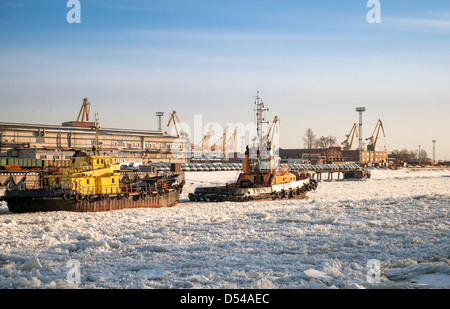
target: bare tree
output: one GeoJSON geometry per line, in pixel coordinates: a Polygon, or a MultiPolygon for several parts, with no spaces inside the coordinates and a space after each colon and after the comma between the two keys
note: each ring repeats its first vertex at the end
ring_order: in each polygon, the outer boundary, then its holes
{"type": "Polygon", "coordinates": [[[311,128],[308,128],[305,132],[304,137],[303,135],[304,146],[308,149],[312,149],[315,145],[316,140],[316,136],[311,128]]]}
{"type": "Polygon", "coordinates": [[[425,150],[421,149],[418,155],[419,162],[429,162],[432,160],[428,157],[428,153],[425,150]]]}
{"type": "Polygon", "coordinates": [[[316,148],[326,149],[337,145],[336,137],[329,135],[331,136],[325,137],[323,136],[317,139],[316,138],[315,144],[314,142],[316,148]]]}
{"type": "Polygon", "coordinates": [[[428,157],[428,153],[425,150],[421,149],[419,154],[418,151],[409,150],[405,148],[401,150],[393,150],[390,156],[400,161],[407,162],[417,161],[422,162],[428,162],[432,160],[428,157]]]}

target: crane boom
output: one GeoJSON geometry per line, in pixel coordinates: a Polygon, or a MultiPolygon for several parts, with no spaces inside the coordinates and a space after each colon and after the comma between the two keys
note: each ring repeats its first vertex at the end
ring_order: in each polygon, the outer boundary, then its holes
{"type": "Polygon", "coordinates": [[[183,129],[180,121],[176,113],[176,111],[172,111],[168,122],[167,127],[169,127],[172,122],[174,126],[176,131],[177,137],[184,136],[182,137],[187,137],[189,136],[183,129]]]}
{"type": "Polygon", "coordinates": [[[275,134],[275,130],[276,132],[278,128],[279,119],[276,115],[269,130],[266,137],[267,145],[267,150],[270,151],[271,151],[273,144],[275,134]]]}
{"type": "Polygon", "coordinates": [[[227,150],[234,152],[235,152],[236,136],[237,132],[237,128],[236,126],[233,135],[227,140],[226,144],[227,146],[227,150]]]}
{"type": "Polygon", "coordinates": [[[197,149],[201,148],[201,152],[202,156],[205,154],[205,150],[209,152],[212,149],[214,149],[214,145],[210,147],[209,143],[211,135],[211,133],[213,125],[210,125],[208,132],[205,135],[202,139],[199,144],[195,145],[196,144],[191,144],[191,150],[196,153],[197,149]]]}
{"type": "Polygon", "coordinates": [[[79,113],[77,120],[77,122],[82,122],[89,121],[89,120],[90,103],[87,98],[84,98],[83,101],[82,106],[79,113]]]}
{"type": "Polygon", "coordinates": [[[351,150],[351,148],[352,148],[355,136],[358,137],[357,129],[357,125],[355,122],[349,134],[345,136],[348,137],[342,143],[343,146],[344,144],[344,149],[347,150],[351,150]],[[349,144],[349,140],[351,138],[350,142],[349,144]]]}
{"type": "Polygon", "coordinates": [[[370,144],[367,146],[368,150],[376,150],[376,146],[378,141],[380,130],[383,132],[383,136],[385,137],[385,133],[383,125],[380,119],[378,121],[373,132],[372,136],[368,138],[366,138],[366,140],[370,140],[370,144]]]}

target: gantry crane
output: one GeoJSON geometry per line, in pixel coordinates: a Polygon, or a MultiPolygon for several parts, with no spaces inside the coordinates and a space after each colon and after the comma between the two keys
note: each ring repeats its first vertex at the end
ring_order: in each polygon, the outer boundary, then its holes
{"type": "Polygon", "coordinates": [[[176,111],[172,111],[170,115],[169,121],[167,125],[167,127],[169,127],[172,121],[176,131],[177,137],[188,137],[189,135],[188,133],[183,130],[181,123],[176,113],[176,111]]]}
{"type": "Polygon", "coordinates": [[[345,136],[348,137],[340,144],[344,145],[344,150],[351,150],[352,148],[355,136],[358,137],[357,129],[357,125],[355,122],[349,134],[345,136]],[[349,144],[349,140],[351,138],[350,142],[349,144]]]}
{"type": "Polygon", "coordinates": [[[381,129],[383,133],[384,138],[385,136],[385,134],[383,125],[380,119],[378,121],[373,132],[372,136],[368,138],[366,138],[366,140],[370,140],[370,142],[367,147],[367,150],[372,151],[376,150],[376,146],[378,141],[380,130],[381,129]]]}

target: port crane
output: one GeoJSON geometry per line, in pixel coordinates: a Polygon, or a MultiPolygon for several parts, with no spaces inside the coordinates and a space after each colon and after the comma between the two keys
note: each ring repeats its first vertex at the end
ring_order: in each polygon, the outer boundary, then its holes
{"type": "Polygon", "coordinates": [[[266,142],[267,150],[270,152],[272,149],[274,138],[275,136],[275,132],[278,132],[279,119],[276,115],[269,130],[266,136],[266,142]]]}
{"type": "Polygon", "coordinates": [[[214,152],[220,147],[222,148],[222,155],[224,159],[226,155],[227,146],[226,143],[226,140],[228,128],[227,126],[222,134],[222,135],[216,143],[211,146],[211,151],[214,152]]]}
{"type": "Polygon", "coordinates": [[[167,127],[169,127],[172,121],[176,131],[177,137],[188,137],[189,135],[188,133],[183,130],[181,123],[176,113],[176,111],[172,111],[170,115],[169,121],[167,125],[167,127]]]}
{"type": "Polygon", "coordinates": [[[348,137],[340,144],[344,145],[344,150],[351,150],[352,148],[355,136],[358,137],[357,129],[357,125],[355,122],[349,134],[345,136],[348,137]],[[350,143],[349,141],[350,138],[350,143]]]}
{"type": "Polygon", "coordinates": [[[89,121],[90,101],[89,103],[88,98],[84,98],[77,120],[77,122],[82,122],[89,121]]]}
{"type": "Polygon", "coordinates": [[[213,148],[211,147],[210,147],[209,143],[211,135],[211,133],[213,125],[210,125],[209,129],[205,136],[202,139],[199,144],[195,145],[196,144],[191,144],[191,151],[195,152],[197,149],[201,148],[201,155],[204,156],[205,152],[205,150],[209,152],[210,148],[213,148]]]}
{"type": "Polygon", "coordinates": [[[380,130],[383,132],[383,136],[385,137],[385,134],[383,125],[380,119],[378,121],[373,132],[372,136],[368,138],[365,139],[370,141],[370,142],[367,147],[367,150],[372,151],[376,150],[376,146],[378,141],[380,130]]]}
{"type": "Polygon", "coordinates": [[[227,145],[226,147],[229,152],[235,152],[236,138],[237,131],[237,127],[236,126],[233,135],[227,140],[226,145],[227,145]]]}

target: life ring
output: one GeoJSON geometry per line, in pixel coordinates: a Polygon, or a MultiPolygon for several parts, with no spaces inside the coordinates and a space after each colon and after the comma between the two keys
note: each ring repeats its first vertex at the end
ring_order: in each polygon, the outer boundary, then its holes
{"type": "Polygon", "coordinates": [[[141,192],[140,195],[141,199],[145,199],[145,198],[147,194],[145,192],[141,192]]]}
{"type": "Polygon", "coordinates": [[[70,200],[70,193],[66,192],[63,194],[63,199],[67,201],[70,200]]]}
{"type": "Polygon", "coordinates": [[[86,199],[88,202],[91,201],[92,197],[91,195],[88,195],[87,194],[86,199]]]}
{"type": "Polygon", "coordinates": [[[128,192],[124,194],[124,197],[128,199],[130,196],[130,194],[128,192]]]}
{"type": "Polygon", "coordinates": [[[83,196],[79,193],[75,195],[75,198],[77,202],[80,202],[83,198],[83,196]]]}
{"type": "Polygon", "coordinates": [[[293,189],[291,192],[291,195],[294,199],[297,195],[297,189],[293,189]]]}

